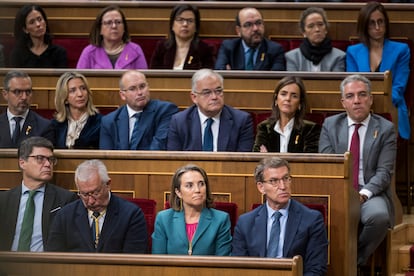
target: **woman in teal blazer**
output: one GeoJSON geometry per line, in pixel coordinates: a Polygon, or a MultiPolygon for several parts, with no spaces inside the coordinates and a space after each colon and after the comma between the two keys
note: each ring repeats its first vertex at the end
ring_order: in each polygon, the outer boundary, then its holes
{"type": "Polygon", "coordinates": [[[358,32],[361,43],[348,47],[346,55],[346,66],[348,72],[383,72],[389,70],[392,74],[392,103],[398,110],[398,129],[400,137],[404,139],[409,139],[411,132],[408,111],[404,96],[410,72],[409,64],[410,60],[410,49],[406,43],[397,42],[389,40],[389,21],[388,16],[384,7],[381,3],[375,2],[370,2],[361,8],[358,20],[358,32]]]}
{"type": "Polygon", "coordinates": [[[202,168],[195,165],[189,164],[178,169],[172,179],[171,192],[169,201],[171,208],[158,213],[155,222],[154,232],[152,235],[152,254],[159,254],[200,255],[209,255],[226,256],[230,255],[231,249],[231,226],[229,216],[226,212],[220,211],[212,208],[214,205],[208,180],[207,174],[202,168]]]}

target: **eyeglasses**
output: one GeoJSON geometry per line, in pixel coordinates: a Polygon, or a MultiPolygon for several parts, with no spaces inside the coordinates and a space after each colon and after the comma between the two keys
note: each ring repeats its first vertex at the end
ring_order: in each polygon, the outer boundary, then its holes
{"type": "Polygon", "coordinates": [[[13,90],[6,90],[9,92],[13,93],[16,97],[20,97],[24,93],[27,95],[25,96],[30,96],[32,94],[33,90],[31,89],[22,90],[20,89],[15,89],[13,90]]]}
{"type": "Polygon", "coordinates": [[[376,20],[370,20],[369,23],[369,27],[372,28],[379,28],[384,26],[385,25],[385,21],[382,19],[377,19],[379,20],[374,21],[376,20]]]}
{"type": "Polygon", "coordinates": [[[148,87],[148,83],[142,83],[140,84],[135,86],[131,86],[126,89],[121,90],[121,91],[126,92],[128,91],[129,92],[141,91],[147,88],[148,87]]]}
{"type": "Polygon", "coordinates": [[[29,157],[34,158],[38,164],[44,164],[46,160],[52,165],[56,165],[58,160],[57,159],[57,158],[53,156],[49,156],[39,155],[32,155],[27,157],[29,157]]]}
{"type": "Polygon", "coordinates": [[[213,93],[217,96],[222,96],[223,94],[223,88],[220,87],[213,90],[208,89],[204,89],[200,92],[196,91],[193,91],[193,93],[201,95],[202,97],[206,97],[206,98],[210,97],[213,93]]]}
{"type": "Polygon", "coordinates": [[[186,18],[178,17],[174,19],[176,20],[175,21],[182,25],[185,23],[187,23],[189,25],[194,23],[196,21],[192,18],[186,18]]]}
{"type": "Polygon", "coordinates": [[[92,192],[88,192],[88,193],[78,191],[77,195],[84,199],[89,199],[89,197],[91,197],[95,199],[96,200],[101,194],[103,189],[103,185],[97,190],[92,192]]]}
{"type": "Polygon", "coordinates": [[[116,27],[124,23],[123,22],[122,20],[108,20],[106,21],[102,21],[102,24],[107,27],[112,27],[114,23],[116,26],[116,27]]]}
{"type": "Polygon", "coordinates": [[[254,22],[246,22],[241,26],[244,28],[249,29],[253,27],[255,24],[258,28],[259,27],[263,25],[263,20],[258,20],[254,22]]]}
{"type": "Polygon", "coordinates": [[[278,187],[282,181],[284,185],[289,184],[290,184],[292,180],[292,177],[289,175],[285,175],[284,177],[280,178],[272,178],[268,180],[264,180],[260,182],[265,183],[267,183],[273,186],[274,187],[278,187]]]}

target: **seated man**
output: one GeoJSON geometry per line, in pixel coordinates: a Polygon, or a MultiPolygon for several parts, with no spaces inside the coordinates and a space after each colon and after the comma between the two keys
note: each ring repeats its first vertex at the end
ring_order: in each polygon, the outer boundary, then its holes
{"type": "Polygon", "coordinates": [[[200,69],[193,74],[192,79],[192,87],[191,98],[194,104],[188,108],[174,115],[171,120],[169,129],[167,149],[178,151],[223,151],[246,152],[252,151],[254,139],[253,126],[253,122],[249,113],[235,109],[224,104],[223,77],[219,74],[209,69],[200,69]]]}
{"type": "Polygon", "coordinates": [[[147,245],[147,231],[145,218],[141,209],[137,206],[111,193],[110,188],[111,179],[109,178],[106,167],[101,161],[96,159],[85,161],[78,166],[75,172],[75,181],[80,199],[62,208],[51,227],[49,234],[48,244],[46,248],[47,251],[80,252],[130,253],[146,253],[147,245]]]}
{"type": "Polygon", "coordinates": [[[248,7],[240,10],[236,17],[236,33],[241,38],[224,40],[219,50],[215,66],[215,70],[260,70],[285,71],[285,61],[283,48],[280,44],[264,38],[265,29],[262,15],[257,9],[248,7]]]}
{"type": "Polygon", "coordinates": [[[173,103],[157,100],[150,99],[150,89],[144,74],[138,71],[131,70],[124,73],[121,78],[120,83],[120,96],[127,104],[103,117],[101,122],[100,137],[100,149],[115,150],[165,150],[168,130],[171,117],[174,113],[178,112],[178,107],[173,103]]]}
{"type": "Polygon", "coordinates": [[[266,202],[254,210],[240,216],[234,231],[232,249],[232,256],[251,256],[275,258],[291,258],[297,255],[301,255],[303,259],[303,275],[307,276],[314,275],[325,275],[327,267],[328,239],[322,214],[318,211],[310,209],[297,201],[291,198],[292,182],[290,167],[287,161],[276,157],[264,158],[257,166],[254,175],[259,192],[266,197],[266,202]]]}
{"type": "Polygon", "coordinates": [[[2,130],[0,133],[0,148],[18,148],[22,140],[34,136],[41,136],[49,140],[54,144],[54,133],[51,121],[42,117],[30,109],[31,101],[33,92],[32,87],[32,82],[30,77],[26,72],[18,71],[9,71],[5,76],[3,82],[3,96],[7,103],[7,112],[3,112],[0,116],[0,129],[2,130]]]}

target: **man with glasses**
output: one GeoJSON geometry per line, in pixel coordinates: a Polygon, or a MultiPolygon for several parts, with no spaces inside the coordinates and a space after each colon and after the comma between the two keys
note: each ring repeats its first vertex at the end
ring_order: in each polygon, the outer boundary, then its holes
{"type": "Polygon", "coordinates": [[[7,103],[7,111],[2,113],[0,116],[0,129],[3,129],[0,133],[0,148],[18,148],[20,143],[25,139],[32,136],[41,136],[46,138],[53,143],[54,138],[53,128],[50,121],[42,117],[35,112],[30,110],[30,106],[33,92],[32,89],[32,82],[30,76],[26,73],[22,71],[9,71],[5,76],[3,82],[3,89],[2,94],[7,103]]]}
{"type": "Polygon", "coordinates": [[[53,169],[57,162],[56,158],[53,154],[53,146],[50,141],[42,137],[35,137],[26,138],[20,145],[18,152],[18,162],[23,178],[21,184],[14,188],[0,193],[0,250],[25,251],[44,251],[48,236],[49,226],[52,222],[55,216],[60,210],[66,204],[77,199],[76,194],[67,190],[49,183],[53,176],[53,169]]]}
{"type": "Polygon", "coordinates": [[[49,251],[72,252],[91,252],[114,253],[146,253],[147,247],[147,231],[145,218],[141,209],[137,206],[113,194],[110,189],[111,180],[108,175],[107,169],[102,161],[94,159],[85,161],[78,166],[75,172],[75,181],[80,199],[64,207],[57,215],[51,227],[46,250],[49,251]]]}
{"type": "Polygon", "coordinates": [[[126,102],[125,105],[103,117],[101,122],[100,137],[100,149],[115,150],[165,150],[169,124],[172,115],[178,112],[178,107],[174,104],[166,101],[154,100],[150,98],[150,89],[144,74],[135,70],[124,72],[119,82],[120,88],[119,94],[122,100],[126,102]]]}
{"type": "Polygon", "coordinates": [[[233,236],[232,251],[232,256],[250,256],[274,258],[291,258],[299,254],[303,260],[303,275],[326,275],[328,244],[326,228],[322,214],[318,211],[310,209],[297,201],[291,198],[292,186],[292,179],[289,165],[287,161],[277,157],[269,157],[261,160],[255,169],[254,176],[258,190],[266,199],[265,203],[253,210],[240,216],[236,225],[233,236]]]}
{"type": "Polygon", "coordinates": [[[255,8],[248,7],[240,10],[236,17],[236,32],[239,38],[234,39],[224,40],[219,50],[215,66],[215,70],[258,70],[285,71],[285,65],[284,51],[281,45],[264,37],[265,29],[262,14],[255,8]]]}
{"type": "Polygon", "coordinates": [[[224,89],[223,78],[220,74],[209,69],[200,69],[193,74],[192,79],[192,90],[190,95],[194,105],[176,114],[172,117],[168,134],[168,140],[167,149],[178,151],[221,151],[248,152],[252,151],[254,138],[252,117],[246,112],[238,110],[224,104],[224,89]]]}

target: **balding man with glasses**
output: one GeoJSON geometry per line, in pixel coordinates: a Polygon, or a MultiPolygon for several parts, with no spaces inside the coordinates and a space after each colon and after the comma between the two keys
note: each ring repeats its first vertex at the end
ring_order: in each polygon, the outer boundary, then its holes
{"type": "Polygon", "coordinates": [[[54,185],[49,182],[52,180],[54,167],[57,163],[57,159],[53,154],[53,144],[48,140],[42,137],[35,136],[25,139],[20,145],[18,152],[18,163],[19,167],[22,172],[22,180],[20,185],[7,191],[0,192],[0,251],[44,251],[48,237],[49,227],[57,214],[64,205],[77,199],[76,194],[60,187],[54,185]]]}
{"type": "Polygon", "coordinates": [[[35,112],[30,109],[31,101],[33,92],[32,87],[32,82],[30,77],[26,72],[20,71],[9,71],[4,77],[2,94],[7,103],[7,111],[2,113],[0,116],[0,127],[2,130],[0,133],[0,148],[18,148],[21,142],[28,137],[37,136],[45,137],[53,143],[54,139],[53,128],[50,120],[45,119],[35,112]]]}
{"type": "Polygon", "coordinates": [[[194,104],[188,108],[174,115],[171,119],[168,135],[167,149],[175,151],[214,151],[247,152],[252,151],[254,136],[253,122],[249,113],[234,108],[224,104],[224,90],[223,77],[216,72],[210,69],[200,69],[193,74],[192,79],[192,90],[190,94],[192,100],[194,104]]]}
{"type": "Polygon", "coordinates": [[[240,10],[236,17],[236,32],[239,38],[234,39],[224,40],[219,50],[215,66],[215,70],[241,70],[284,71],[285,67],[284,49],[281,45],[264,37],[265,29],[263,17],[261,13],[255,8],[248,7],[240,10]]]}

